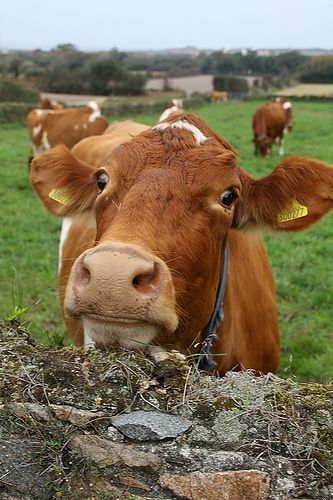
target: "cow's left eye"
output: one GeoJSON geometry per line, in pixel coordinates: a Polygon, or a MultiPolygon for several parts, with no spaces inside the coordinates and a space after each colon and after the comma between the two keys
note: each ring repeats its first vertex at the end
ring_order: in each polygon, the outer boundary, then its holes
{"type": "Polygon", "coordinates": [[[224,191],[220,198],[221,202],[224,206],[230,207],[235,200],[237,196],[236,192],[230,189],[224,191]]]}
{"type": "Polygon", "coordinates": [[[100,174],[97,174],[96,180],[98,187],[101,190],[99,191],[103,191],[105,187],[109,180],[109,178],[107,174],[103,173],[98,173],[100,174]]]}

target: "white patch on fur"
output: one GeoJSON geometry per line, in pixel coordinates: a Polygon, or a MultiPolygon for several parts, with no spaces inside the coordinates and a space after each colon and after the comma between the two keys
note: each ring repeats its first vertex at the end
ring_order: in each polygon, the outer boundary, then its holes
{"type": "Polygon", "coordinates": [[[94,122],[96,119],[97,118],[101,116],[101,112],[98,105],[95,101],[90,101],[88,104],[88,106],[91,110],[92,108],[93,113],[91,113],[88,119],[89,122],[94,122]]]}
{"type": "Polygon", "coordinates": [[[77,123],[75,126],[74,124],[74,129],[77,130],[79,129],[79,125],[77,123]]]}
{"type": "Polygon", "coordinates": [[[87,127],[87,124],[83,124],[83,129],[87,129],[88,125],[87,127]]]}
{"type": "Polygon", "coordinates": [[[162,131],[170,128],[174,128],[183,129],[191,132],[193,135],[195,139],[197,144],[199,145],[203,143],[209,139],[195,126],[189,123],[188,121],[184,120],[178,120],[178,121],[171,123],[170,122],[164,123],[160,123],[153,127],[153,130],[160,130],[162,131]]]}
{"type": "Polygon", "coordinates": [[[36,109],[35,112],[37,116],[42,116],[46,114],[54,114],[54,110],[44,109],[36,109]]]}
{"type": "Polygon", "coordinates": [[[282,106],[284,110],[287,110],[291,108],[292,107],[291,102],[287,101],[285,102],[284,102],[282,106]]]}
{"type": "Polygon", "coordinates": [[[92,341],[105,346],[119,345],[126,348],[131,349],[143,348],[145,345],[149,345],[154,338],[158,333],[158,329],[157,325],[150,325],[146,324],[142,326],[138,325],[126,325],[126,323],[122,326],[118,325],[106,324],[95,322],[83,316],[82,321],[85,336],[89,337],[92,341]]]}
{"type": "Polygon", "coordinates": [[[64,217],[62,222],[62,226],[60,236],[59,246],[58,263],[58,274],[60,274],[62,265],[62,256],[63,246],[66,239],[67,239],[68,233],[72,224],[73,220],[72,218],[66,217],[64,217]]]}
{"type": "Polygon", "coordinates": [[[279,148],[279,155],[282,156],[284,155],[284,142],[285,141],[281,140],[279,148]]]}
{"type": "Polygon", "coordinates": [[[42,127],[42,124],[40,124],[38,125],[34,127],[33,126],[32,132],[32,136],[35,137],[38,135],[42,127]]]}
{"type": "Polygon", "coordinates": [[[48,139],[47,132],[45,131],[42,136],[42,140],[41,142],[45,150],[47,150],[51,149],[51,146],[49,142],[48,143],[48,139]]]}
{"type": "Polygon", "coordinates": [[[170,108],[165,109],[161,115],[159,119],[159,123],[160,122],[168,118],[171,114],[180,110],[176,105],[175,105],[170,108]]]}
{"type": "Polygon", "coordinates": [[[90,336],[86,328],[84,328],[84,349],[91,349],[91,348],[95,349],[95,343],[91,337],[90,336]]]}

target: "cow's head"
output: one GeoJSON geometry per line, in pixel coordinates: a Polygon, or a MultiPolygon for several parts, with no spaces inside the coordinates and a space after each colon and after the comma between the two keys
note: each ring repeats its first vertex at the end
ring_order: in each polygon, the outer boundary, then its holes
{"type": "Polygon", "coordinates": [[[237,166],[236,154],[226,140],[216,134],[199,118],[190,114],[181,114],[158,125],[115,149],[101,168],[92,167],[78,160],[65,147],[58,147],[32,161],[31,179],[36,190],[49,210],[59,216],[69,216],[87,209],[96,213],[96,241],[94,247],[82,253],[73,265],[67,286],[65,304],[67,314],[82,319],[86,333],[99,344],[111,345],[119,344],[132,348],[155,342],[185,351],[198,341],[208,324],[213,310],[223,262],[223,252],[230,230],[246,230],[265,226],[278,230],[300,230],[317,220],[332,207],[333,181],[333,169],[320,162],[303,158],[284,160],[269,176],[257,181],[237,166]],[[283,213],[292,201],[297,199],[298,203],[307,207],[308,215],[300,218],[283,220],[283,213]]]}
{"type": "Polygon", "coordinates": [[[261,136],[256,136],[253,140],[253,141],[255,145],[255,154],[261,153],[260,154],[265,157],[271,155],[272,150],[273,138],[266,135],[259,135],[261,136]]]}

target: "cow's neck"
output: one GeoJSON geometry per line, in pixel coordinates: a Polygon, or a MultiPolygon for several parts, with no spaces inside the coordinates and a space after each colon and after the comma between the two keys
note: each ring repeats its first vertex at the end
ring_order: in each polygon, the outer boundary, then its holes
{"type": "Polygon", "coordinates": [[[216,364],[211,354],[212,344],[215,339],[218,339],[217,330],[220,324],[223,323],[224,317],[224,309],[223,305],[226,287],[229,261],[229,252],[228,245],[226,242],[224,249],[223,268],[214,308],[209,324],[206,331],[206,336],[202,343],[199,358],[198,367],[200,370],[207,371],[211,370],[216,364]]]}

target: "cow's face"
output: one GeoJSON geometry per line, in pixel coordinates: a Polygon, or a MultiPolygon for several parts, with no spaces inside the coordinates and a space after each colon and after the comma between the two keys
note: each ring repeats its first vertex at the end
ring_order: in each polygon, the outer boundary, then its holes
{"type": "Polygon", "coordinates": [[[234,153],[227,143],[221,144],[212,137],[207,138],[197,127],[184,120],[173,128],[155,129],[116,149],[103,168],[96,173],[96,181],[100,191],[95,204],[97,231],[95,247],[82,254],[73,266],[66,292],[65,307],[69,315],[82,317],[86,333],[98,344],[121,344],[132,349],[163,337],[163,345],[170,336],[170,346],[175,344],[175,334],[181,343],[189,345],[209,322],[214,305],[221,267],[221,257],[227,234],[232,223],[235,203],[240,191],[240,183],[237,172],[234,153]]]}
{"type": "Polygon", "coordinates": [[[261,137],[257,137],[254,139],[255,145],[255,154],[258,154],[258,151],[262,156],[266,157],[270,155],[271,156],[273,139],[271,137],[263,136],[259,136],[261,137]]]}
{"type": "MultiPolygon", "coordinates": [[[[321,162],[303,157],[285,159],[264,179],[256,180],[237,167],[234,152],[228,143],[197,117],[190,114],[180,114],[115,149],[102,168],[93,167],[79,160],[64,147],[58,147],[33,160],[30,175],[31,181],[46,207],[54,214],[68,216],[87,210],[95,214],[97,231],[95,245],[80,255],[73,265],[66,288],[65,314],[82,320],[86,334],[99,345],[121,345],[135,349],[154,342],[186,352],[197,342],[208,324],[215,304],[216,292],[221,275],[223,252],[230,228],[238,230],[267,227],[279,231],[299,231],[313,224],[333,207],[333,169],[321,162]]],[[[237,289],[226,290],[226,297],[237,305],[237,289]]],[[[78,254],[76,241],[70,241],[78,254]]],[[[231,253],[231,262],[235,257],[235,247],[231,253]]],[[[226,312],[230,320],[231,311],[226,312]]]]}

